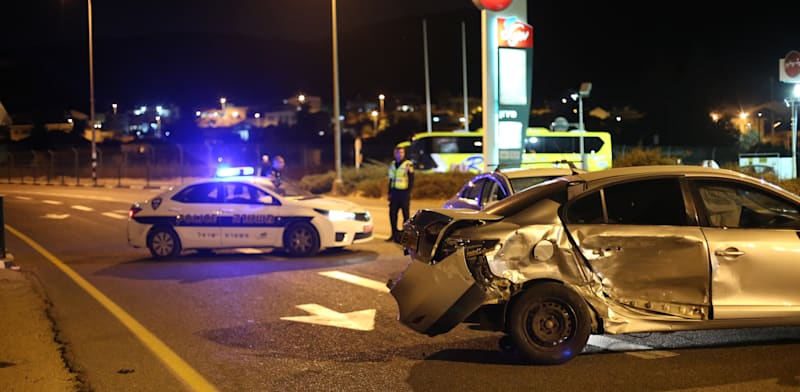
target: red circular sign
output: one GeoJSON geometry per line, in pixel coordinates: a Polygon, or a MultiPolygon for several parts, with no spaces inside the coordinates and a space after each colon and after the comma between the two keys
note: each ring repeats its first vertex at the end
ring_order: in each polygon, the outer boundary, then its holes
{"type": "Polygon", "coordinates": [[[787,76],[791,78],[796,78],[800,73],[800,52],[793,50],[786,54],[784,61],[784,70],[787,76]]]}
{"type": "Polygon", "coordinates": [[[495,12],[505,10],[512,2],[512,0],[472,0],[475,6],[482,10],[485,9],[495,12]]]}

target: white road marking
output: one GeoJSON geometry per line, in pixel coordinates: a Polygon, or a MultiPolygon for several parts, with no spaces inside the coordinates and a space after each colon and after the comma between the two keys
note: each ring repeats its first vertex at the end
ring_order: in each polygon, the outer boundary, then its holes
{"type": "Polygon", "coordinates": [[[654,359],[667,358],[677,356],[680,354],[674,352],[659,350],[654,350],[652,351],[637,351],[627,352],[626,354],[631,356],[638,357],[644,359],[654,359]]]}
{"type": "Polygon", "coordinates": [[[390,292],[385,283],[380,282],[339,271],[323,271],[318,274],[331,278],[336,279],[360,286],[372,289],[381,292],[386,293],[390,292]]]}
{"type": "Polygon", "coordinates": [[[264,253],[264,249],[250,248],[236,248],[235,250],[240,253],[247,254],[260,254],[264,253]]]}
{"type": "Polygon", "coordinates": [[[615,351],[649,350],[653,350],[653,347],[631,343],[605,335],[590,335],[589,339],[587,343],[593,346],[604,348],[608,350],[615,351]]]}
{"type": "Polygon", "coordinates": [[[32,200],[32,198],[23,196],[15,196],[16,199],[25,200],[32,200]]]}
{"type": "Polygon", "coordinates": [[[94,209],[90,207],[79,205],[74,205],[70,207],[77,210],[86,211],[93,211],[94,209]]]}
{"type": "Polygon", "coordinates": [[[60,205],[64,203],[60,201],[48,200],[42,200],[43,203],[47,204],[56,205],[60,205]]]}
{"type": "Polygon", "coordinates": [[[606,335],[590,335],[587,344],[598,347],[611,351],[621,351],[628,355],[644,359],[657,359],[678,356],[679,354],[673,352],[661,350],[654,350],[654,348],[650,346],[642,345],[631,343],[606,335]]]}
{"type": "Polygon", "coordinates": [[[53,219],[62,220],[67,218],[71,215],[67,214],[53,214],[49,213],[43,216],[43,218],[49,219],[53,219]]]}
{"type": "Polygon", "coordinates": [[[108,217],[121,220],[124,220],[128,219],[128,215],[124,215],[111,212],[105,212],[101,215],[108,217]]]}
{"type": "Polygon", "coordinates": [[[304,304],[295,306],[311,314],[308,316],[303,316],[281,317],[282,320],[292,321],[351,329],[362,331],[370,331],[374,329],[374,321],[376,310],[370,309],[345,313],[338,312],[317,304],[304,304]]]}

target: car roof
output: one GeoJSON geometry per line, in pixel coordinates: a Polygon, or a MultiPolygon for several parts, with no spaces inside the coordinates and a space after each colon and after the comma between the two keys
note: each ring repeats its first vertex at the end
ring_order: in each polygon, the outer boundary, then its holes
{"type": "Polygon", "coordinates": [[[501,169],[499,172],[503,174],[509,179],[533,177],[554,176],[565,176],[573,174],[570,168],[563,168],[554,167],[550,168],[519,168],[501,169]]]}
{"type": "MultiPolygon", "coordinates": [[[[690,165],[651,165],[649,166],[640,166],[612,168],[569,176],[565,176],[565,181],[574,182],[594,183],[598,186],[614,181],[621,180],[676,175],[683,175],[688,177],[709,178],[721,178],[746,182],[758,186],[765,186],[799,201],[799,196],[775,184],[733,170],[690,165]]],[[[590,184],[590,188],[595,187],[590,184]]]]}
{"type": "Polygon", "coordinates": [[[578,174],[569,177],[570,180],[591,182],[600,180],[629,177],[633,178],[645,176],[672,175],[704,176],[734,178],[759,181],[757,179],[732,170],[690,165],[651,165],[647,166],[637,166],[613,168],[578,174]]]}

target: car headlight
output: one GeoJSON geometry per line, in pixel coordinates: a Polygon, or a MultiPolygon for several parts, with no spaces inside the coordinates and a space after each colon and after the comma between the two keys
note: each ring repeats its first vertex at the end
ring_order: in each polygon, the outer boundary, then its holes
{"type": "Polygon", "coordinates": [[[356,220],[356,213],[352,212],[333,210],[315,209],[315,211],[323,215],[326,215],[330,220],[335,221],[352,220],[356,220]]]}
{"type": "Polygon", "coordinates": [[[444,240],[440,249],[442,259],[453,253],[459,248],[464,248],[465,256],[469,258],[494,251],[497,247],[500,241],[497,239],[475,239],[451,237],[444,240]]]}

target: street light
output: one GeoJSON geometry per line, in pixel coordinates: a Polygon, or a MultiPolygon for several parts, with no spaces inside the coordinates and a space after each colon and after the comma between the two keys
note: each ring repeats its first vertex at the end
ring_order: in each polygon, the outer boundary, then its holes
{"type": "Polygon", "coordinates": [[[798,127],[797,123],[798,119],[798,111],[797,106],[800,99],[800,83],[794,85],[793,89],[792,98],[792,140],[791,144],[792,156],[792,177],[793,179],[797,178],[797,131],[798,127]]]}
{"type": "Polygon", "coordinates": [[[88,39],[89,43],[88,47],[89,51],[89,68],[90,90],[90,116],[91,138],[91,158],[92,180],[93,186],[97,186],[97,153],[96,138],[95,117],[94,77],[93,74],[93,39],[92,16],[92,4],[91,0],[87,0],[88,26],[88,39]]]}
{"type": "Polygon", "coordinates": [[[334,118],[335,160],[336,176],[333,186],[335,192],[337,193],[343,183],[342,179],[341,156],[341,129],[340,108],[339,85],[338,52],[337,13],[336,0],[331,0],[332,34],[333,75],[334,93],[334,118]]]}
{"type": "Polygon", "coordinates": [[[379,115],[378,111],[373,110],[371,113],[371,115],[373,119],[373,131],[377,131],[378,123],[378,119],[379,115]]]}
{"type": "Polygon", "coordinates": [[[384,105],[385,95],[380,93],[378,97],[379,99],[380,115],[383,116],[384,114],[384,105]]]}
{"type": "Polygon", "coordinates": [[[571,98],[578,101],[579,107],[578,106],[579,128],[578,130],[579,134],[579,138],[581,162],[581,166],[583,170],[588,170],[588,164],[585,153],[584,144],[584,136],[585,130],[583,118],[583,105],[582,100],[589,97],[591,91],[592,85],[590,82],[583,82],[581,85],[578,93],[571,94],[571,98]]]}

